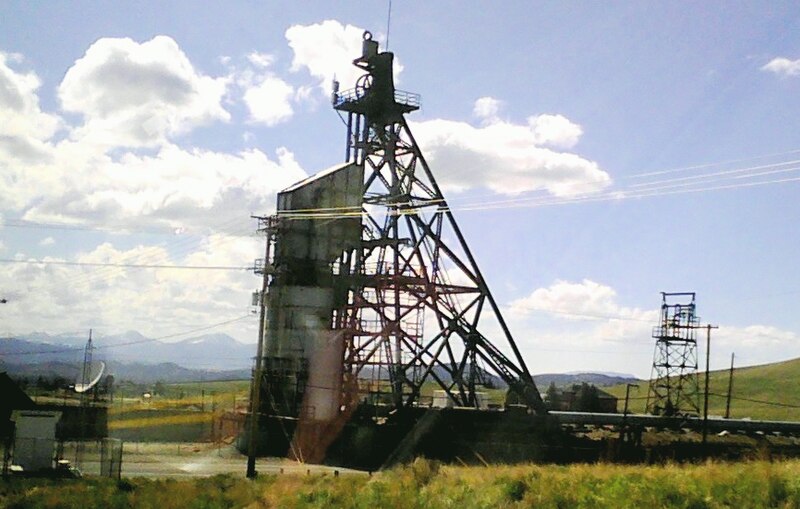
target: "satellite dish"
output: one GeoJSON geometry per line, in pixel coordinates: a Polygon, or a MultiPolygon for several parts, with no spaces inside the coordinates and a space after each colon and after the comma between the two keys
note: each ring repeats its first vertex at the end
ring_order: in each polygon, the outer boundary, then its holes
{"type": "Polygon", "coordinates": [[[79,375],[79,379],[76,382],[74,388],[76,393],[83,393],[88,391],[94,387],[97,384],[104,373],[105,369],[105,363],[101,361],[92,361],[89,366],[87,380],[86,384],[83,383],[82,376],[79,375]]]}

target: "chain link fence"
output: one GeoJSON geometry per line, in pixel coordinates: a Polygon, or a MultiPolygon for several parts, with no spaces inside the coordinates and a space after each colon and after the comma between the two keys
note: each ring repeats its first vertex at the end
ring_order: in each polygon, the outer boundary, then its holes
{"type": "Polygon", "coordinates": [[[3,474],[51,474],[57,476],[93,475],[119,479],[121,475],[123,443],[120,439],[106,438],[93,441],[58,441],[51,439],[16,437],[12,442],[6,445],[3,456],[3,474]]]}

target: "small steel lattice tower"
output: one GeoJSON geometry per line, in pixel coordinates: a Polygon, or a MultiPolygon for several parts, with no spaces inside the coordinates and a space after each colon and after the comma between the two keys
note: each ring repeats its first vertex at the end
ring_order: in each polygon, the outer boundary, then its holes
{"type": "Polygon", "coordinates": [[[696,313],[695,293],[662,293],[662,300],[660,324],[654,327],[652,336],[656,341],[652,371],[647,400],[647,412],[656,415],[672,416],[676,415],[699,414],[698,356],[696,334],[700,320],[696,313]]]}

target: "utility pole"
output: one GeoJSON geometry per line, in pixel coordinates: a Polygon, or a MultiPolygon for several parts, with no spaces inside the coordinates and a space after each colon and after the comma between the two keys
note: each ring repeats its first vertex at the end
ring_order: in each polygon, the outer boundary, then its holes
{"type": "Polygon", "coordinates": [[[626,387],[626,393],[624,406],[623,417],[623,421],[625,421],[628,413],[629,400],[629,396],[630,390],[633,387],[637,389],[638,390],[639,389],[639,385],[638,384],[634,384],[628,383],[626,387]]]}
{"type": "Polygon", "coordinates": [[[627,419],[629,404],[629,399],[630,389],[633,388],[639,389],[639,385],[637,384],[628,383],[626,386],[626,391],[624,407],[623,414],[623,421],[622,428],[620,432],[620,439],[624,440],[624,436],[625,437],[628,430],[627,425],[627,419]]]}
{"type": "MultiPolygon", "coordinates": [[[[256,464],[256,436],[258,429],[258,417],[260,413],[260,399],[262,372],[263,345],[265,333],[266,305],[266,295],[268,290],[269,276],[269,272],[267,266],[269,262],[270,246],[269,236],[265,241],[265,254],[263,270],[262,288],[259,298],[260,315],[259,320],[259,330],[257,350],[254,372],[254,379],[251,385],[250,406],[250,423],[248,447],[248,457],[246,477],[252,479],[256,477],[257,473],[255,468],[256,464]]],[[[257,218],[262,222],[266,218],[257,218]]]]}
{"type": "Polygon", "coordinates": [[[732,393],[733,381],[734,367],[734,363],[735,353],[731,353],[731,364],[730,366],[729,377],[727,395],[726,402],[725,419],[730,419],[730,408],[732,393]]]}
{"type": "Polygon", "coordinates": [[[715,329],[719,326],[713,326],[709,324],[706,326],[707,334],[705,378],[704,399],[704,412],[703,423],[702,442],[705,447],[707,442],[708,420],[708,410],[709,388],[710,360],[710,351],[711,329],[715,329]]]}

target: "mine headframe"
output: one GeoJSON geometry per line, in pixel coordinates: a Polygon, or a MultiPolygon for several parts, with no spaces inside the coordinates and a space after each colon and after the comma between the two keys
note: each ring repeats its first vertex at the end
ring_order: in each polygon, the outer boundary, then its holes
{"type": "Polygon", "coordinates": [[[700,327],[700,319],[696,314],[696,297],[694,292],[667,293],[662,291],[662,302],[659,324],[653,328],[652,336],[656,341],[646,407],[647,412],[656,415],[672,416],[677,415],[698,415],[700,393],[698,379],[697,331],[700,327]]]}
{"type": "Polygon", "coordinates": [[[520,402],[540,413],[546,413],[541,397],[495,301],[441,191],[403,116],[420,108],[420,95],[394,89],[392,52],[381,52],[369,32],[364,33],[362,55],[352,63],[367,72],[357,80],[355,89],[340,92],[334,82],[333,107],[347,116],[346,162],[362,171],[361,205],[356,209],[351,204],[338,210],[311,211],[307,215],[321,221],[357,217],[361,225],[361,243],[355,248],[346,251],[331,264],[339,280],[348,282],[342,298],[344,305],[334,311],[333,328],[344,339],[343,364],[344,387],[358,379],[360,395],[397,408],[419,404],[424,383],[433,381],[454,406],[477,406],[476,387],[492,373],[504,380],[520,402]],[[490,340],[483,332],[488,326],[499,333],[500,341],[490,340]]]}

